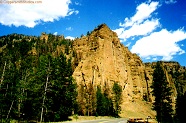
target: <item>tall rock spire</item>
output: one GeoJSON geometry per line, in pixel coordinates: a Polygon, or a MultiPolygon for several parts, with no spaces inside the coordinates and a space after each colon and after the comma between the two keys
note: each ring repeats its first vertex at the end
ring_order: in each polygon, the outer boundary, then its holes
{"type": "Polygon", "coordinates": [[[106,24],[101,24],[96,28],[92,31],[90,35],[82,37],[82,38],[75,40],[73,46],[77,53],[77,58],[79,62],[78,66],[76,67],[73,75],[76,80],[79,84],[81,83],[85,84],[92,83],[95,87],[99,85],[100,85],[104,88],[105,84],[107,85],[111,88],[114,82],[118,83],[122,86],[123,90],[123,95],[126,101],[131,101],[134,99],[142,99],[143,95],[147,93],[147,85],[145,84],[144,67],[144,66],[141,60],[136,54],[132,54],[128,49],[121,44],[119,38],[118,38],[116,33],[111,30],[106,24]]]}

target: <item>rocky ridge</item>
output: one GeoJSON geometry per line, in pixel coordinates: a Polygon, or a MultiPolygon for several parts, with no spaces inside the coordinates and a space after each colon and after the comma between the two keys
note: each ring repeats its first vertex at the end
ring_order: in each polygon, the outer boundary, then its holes
{"type": "MultiPolygon", "coordinates": [[[[119,39],[116,33],[109,29],[109,27],[105,24],[100,25],[89,34],[91,35],[84,36],[80,38],[75,39],[73,43],[73,49],[77,55],[77,65],[75,68],[73,75],[78,85],[89,86],[91,83],[95,89],[99,85],[104,89],[107,85],[110,89],[115,81],[122,86],[123,102],[121,107],[124,111],[126,104],[131,104],[137,100],[149,102],[153,102],[153,97],[151,94],[152,74],[156,63],[143,63],[139,56],[130,52],[128,48],[121,44],[119,39]]],[[[165,69],[168,81],[173,89],[173,102],[175,102],[177,92],[172,75],[171,76],[170,71],[177,71],[179,67],[180,72],[184,73],[186,70],[182,67],[176,62],[164,62],[165,69]]],[[[110,90],[110,96],[112,96],[112,92],[110,90]]]]}
{"type": "Polygon", "coordinates": [[[123,46],[118,38],[116,33],[110,30],[107,26],[108,25],[103,24],[93,31],[89,36],[85,37],[85,36],[79,39],[76,39],[73,44],[73,48],[74,48],[77,54],[79,61],[78,65],[75,70],[73,75],[78,84],[82,82],[86,84],[91,83],[95,86],[99,85],[104,86],[106,82],[110,88],[112,85],[115,82],[119,83],[122,86],[124,98],[126,100],[131,101],[136,98],[137,99],[141,99],[143,98],[143,94],[147,93],[145,75],[144,73],[145,67],[140,58],[136,54],[132,54],[128,49],[127,47],[123,46]]]}

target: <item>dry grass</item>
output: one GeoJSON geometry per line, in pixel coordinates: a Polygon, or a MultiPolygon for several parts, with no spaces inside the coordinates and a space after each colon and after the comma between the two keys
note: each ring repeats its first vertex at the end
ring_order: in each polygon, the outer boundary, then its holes
{"type": "MultiPolygon", "coordinates": [[[[122,109],[123,109],[120,115],[121,117],[128,118],[141,118],[146,119],[149,115],[151,118],[155,118],[156,112],[151,109],[152,105],[152,104],[144,102],[145,101],[136,100],[133,102],[124,102],[123,105],[122,109]]],[[[154,123],[157,122],[153,119],[149,120],[154,123]]]]}
{"type": "Polygon", "coordinates": [[[109,119],[113,117],[105,116],[97,116],[99,117],[93,116],[76,116],[78,117],[74,116],[68,117],[73,120],[71,121],[77,121],[90,120],[103,119],[109,119]]]}
{"type": "MultiPolygon", "coordinates": [[[[154,112],[156,111],[151,110],[152,105],[149,103],[143,102],[145,101],[136,100],[133,102],[127,102],[123,103],[122,108],[123,110],[121,112],[120,117],[127,118],[141,118],[145,119],[149,116],[153,118],[155,118],[156,113],[154,112]]],[[[80,121],[87,120],[104,119],[109,119],[113,117],[103,116],[97,116],[99,117],[93,116],[72,116],[69,118],[73,120],[71,121],[77,121],[75,120],[80,121]]],[[[152,119],[148,120],[153,123],[156,123],[156,121],[152,119]]]]}

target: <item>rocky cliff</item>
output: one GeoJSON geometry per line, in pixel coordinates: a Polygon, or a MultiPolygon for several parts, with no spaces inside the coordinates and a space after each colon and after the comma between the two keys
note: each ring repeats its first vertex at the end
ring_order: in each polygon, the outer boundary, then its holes
{"type": "Polygon", "coordinates": [[[73,44],[73,48],[74,48],[77,54],[77,57],[79,62],[77,67],[76,67],[73,75],[78,84],[82,83],[86,84],[91,83],[96,87],[97,85],[101,85],[103,88],[106,83],[110,87],[112,87],[113,83],[115,82],[119,83],[122,87],[123,91],[123,98],[127,101],[131,101],[134,99],[142,99],[143,95],[147,93],[147,86],[144,71],[145,73],[145,67],[141,60],[136,54],[132,54],[128,49],[127,47],[123,46],[118,38],[116,33],[110,30],[107,26],[108,25],[102,24],[104,25],[101,25],[93,31],[92,32],[89,36],[85,36],[79,39],[76,39],[73,44]]]}
{"type": "MultiPolygon", "coordinates": [[[[121,44],[116,33],[109,29],[108,25],[102,24],[92,31],[89,35],[78,38],[73,42],[73,50],[77,53],[76,60],[76,66],[73,75],[78,85],[82,85],[87,88],[91,83],[95,90],[99,84],[103,89],[107,87],[111,88],[114,82],[116,82],[122,86],[122,92],[123,98],[122,109],[124,110],[127,104],[131,104],[138,101],[143,101],[152,102],[153,98],[151,94],[151,89],[150,87],[152,83],[152,74],[156,63],[143,63],[139,56],[130,52],[128,48],[121,44]]],[[[177,62],[164,62],[167,79],[173,89],[173,100],[175,101],[176,96],[177,92],[174,81],[175,80],[171,72],[174,73],[179,70],[181,73],[185,73],[185,68],[180,66],[177,62]]],[[[110,91],[110,96],[112,96],[112,91],[110,91]]],[[[80,87],[79,90],[80,92],[80,87]]]]}

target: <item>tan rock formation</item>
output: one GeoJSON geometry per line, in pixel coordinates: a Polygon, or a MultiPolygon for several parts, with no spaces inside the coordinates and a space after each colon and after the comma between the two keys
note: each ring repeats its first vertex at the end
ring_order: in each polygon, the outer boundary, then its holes
{"type": "Polygon", "coordinates": [[[144,95],[147,94],[147,86],[144,71],[145,73],[145,67],[141,60],[139,56],[130,52],[127,47],[123,46],[118,38],[116,33],[110,30],[104,23],[94,30],[89,36],[85,36],[79,39],[76,39],[73,44],[73,47],[77,53],[77,56],[79,60],[78,66],[76,67],[73,75],[78,84],[85,83],[83,84],[93,83],[94,87],[101,85],[104,89],[105,83],[111,88],[114,82],[118,83],[122,86],[123,94],[123,101],[133,101],[134,99],[138,99],[142,100],[144,95]]]}
{"type": "MultiPolygon", "coordinates": [[[[84,87],[88,87],[91,83],[95,90],[98,85],[102,86],[103,91],[106,85],[110,88],[110,95],[112,98],[112,89],[113,83],[116,82],[122,86],[122,90],[123,100],[122,109],[124,110],[126,104],[130,104],[130,102],[140,101],[144,101],[151,102],[154,100],[152,95],[150,86],[152,85],[152,81],[153,77],[152,76],[156,63],[145,63],[145,65],[137,54],[132,54],[128,49],[128,48],[121,44],[116,33],[109,29],[108,25],[102,24],[92,31],[91,35],[86,36],[76,39],[73,43],[73,48],[77,55],[77,66],[74,71],[73,76],[79,86],[83,85],[84,87]]],[[[168,69],[176,69],[179,65],[173,62],[169,63],[164,62],[164,66],[168,66],[165,70],[168,82],[173,89],[173,99],[175,102],[176,93],[176,89],[174,84],[173,79],[169,73],[170,71],[168,69]]],[[[185,70],[181,69],[179,70],[183,72],[185,70]]]]}
{"type": "Polygon", "coordinates": [[[47,34],[43,32],[42,34],[41,32],[40,40],[45,40],[47,43],[48,39],[48,35],[47,34]]]}

